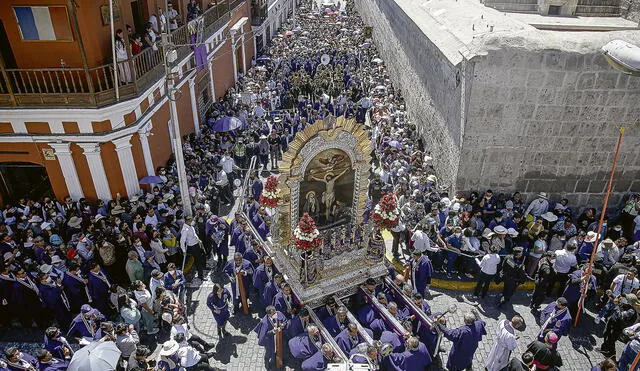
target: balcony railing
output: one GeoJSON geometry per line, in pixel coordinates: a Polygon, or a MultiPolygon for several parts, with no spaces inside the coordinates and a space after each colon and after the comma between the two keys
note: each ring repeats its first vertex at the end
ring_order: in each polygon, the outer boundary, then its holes
{"type": "MultiPolygon", "coordinates": [[[[113,63],[87,69],[78,68],[0,69],[0,107],[43,106],[83,107],[101,107],[116,103],[113,70],[113,63]]],[[[127,60],[117,63],[120,100],[126,100],[137,96],[148,89],[164,75],[164,55],[161,51],[148,48],[127,60]]],[[[203,39],[207,38],[222,28],[230,19],[232,10],[245,1],[237,0],[230,3],[223,3],[206,10],[202,16],[204,24],[203,39]]],[[[177,45],[190,44],[188,25],[184,25],[172,32],[172,42],[177,45]]],[[[192,51],[190,46],[177,47],[178,60],[182,60],[192,51]]]]}

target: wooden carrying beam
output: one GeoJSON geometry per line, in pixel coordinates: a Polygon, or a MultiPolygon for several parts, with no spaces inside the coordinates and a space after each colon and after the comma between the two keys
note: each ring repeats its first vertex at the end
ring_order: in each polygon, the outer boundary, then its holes
{"type": "Polygon", "coordinates": [[[391,325],[393,329],[398,335],[405,336],[409,333],[396,317],[394,317],[377,299],[374,295],[372,295],[361,287],[358,289],[366,296],[367,302],[371,304],[373,309],[376,313],[387,321],[387,323],[391,325]]]}

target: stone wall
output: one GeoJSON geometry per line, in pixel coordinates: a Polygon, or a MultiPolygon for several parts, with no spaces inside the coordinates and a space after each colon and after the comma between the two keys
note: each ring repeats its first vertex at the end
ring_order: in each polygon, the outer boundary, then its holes
{"type": "MultiPolygon", "coordinates": [[[[533,47],[516,47],[507,39],[501,39],[499,48],[489,51],[487,56],[473,58],[475,73],[470,100],[459,174],[456,188],[462,190],[492,188],[499,191],[520,191],[528,195],[542,191],[553,193],[555,198],[568,197],[572,204],[596,206],[602,204],[602,194],[605,190],[618,137],[618,125],[631,123],[640,118],[640,78],[633,78],[618,72],[609,66],[597,46],[609,39],[601,35],[585,50],[578,51],[546,48],[543,43],[533,47]]],[[[618,163],[612,204],[616,204],[627,191],[640,191],[640,128],[636,127],[626,131],[618,163]]]]}
{"type": "MultiPolygon", "coordinates": [[[[567,196],[573,205],[601,206],[618,135],[617,125],[640,120],[640,79],[621,74],[608,65],[599,49],[610,40],[621,39],[640,45],[640,31],[608,32],[558,32],[537,30],[525,24],[506,24],[514,29],[480,35],[462,47],[454,45],[466,58],[458,63],[452,62],[452,43],[442,43],[444,33],[452,33],[437,27],[418,27],[393,0],[356,0],[357,9],[373,30],[374,39],[389,67],[392,79],[403,91],[410,117],[420,126],[428,148],[432,152],[439,177],[452,184],[454,193],[491,188],[497,192],[512,192],[518,190],[529,196],[541,191],[551,193],[554,200],[567,196]]],[[[630,191],[640,192],[640,127],[628,129],[624,138],[615,179],[611,205],[615,205],[630,191]]]]}
{"type": "Polygon", "coordinates": [[[460,159],[459,154],[461,131],[461,83],[459,69],[450,62],[434,44],[392,0],[355,0],[356,8],[366,23],[373,27],[373,36],[379,51],[387,64],[395,87],[401,89],[407,105],[408,114],[421,130],[427,151],[438,159],[435,166],[439,176],[448,186],[454,184],[460,159]]]}
{"type": "Polygon", "coordinates": [[[640,23],[640,0],[622,0],[620,5],[621,7],[621,15],[625,18],[640,23]]]}

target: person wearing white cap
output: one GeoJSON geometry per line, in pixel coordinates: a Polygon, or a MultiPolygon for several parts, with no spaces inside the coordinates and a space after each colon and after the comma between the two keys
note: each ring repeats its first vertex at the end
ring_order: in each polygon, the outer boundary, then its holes
{"type": "Polygon", "coordinates": [[[537,198],[532,201],[527,208],[525,212],[524,216],[532,215],[534,217],[538,217],[547,212],[549,208],[548,195],[544,192],[540,192],[537,196],[537,198]]]}

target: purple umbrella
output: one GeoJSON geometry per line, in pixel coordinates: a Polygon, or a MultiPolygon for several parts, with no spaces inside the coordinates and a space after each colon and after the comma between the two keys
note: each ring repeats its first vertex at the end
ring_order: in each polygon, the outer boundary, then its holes
{"type": "Polygon", "coordinates": [[[163,183],[163,181],[161,177],[157,176],[145,176],[139,180],[139,184],[154,184],[163,183]]]}
{"type": "Polygon", "coordinates": [[[388,146],[395,148],[402,148],[402,144],[396,140],[393,140],[388,143],[388,146]]]}
{"type": "Polygon", "coordinates": [[[234,130],[242,127],[242,121],[236,117],[226,116],[215,121],[213,125],[212,129],[217,132],[225,132],[234,130]]]}

